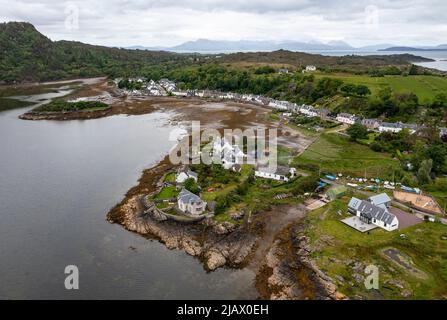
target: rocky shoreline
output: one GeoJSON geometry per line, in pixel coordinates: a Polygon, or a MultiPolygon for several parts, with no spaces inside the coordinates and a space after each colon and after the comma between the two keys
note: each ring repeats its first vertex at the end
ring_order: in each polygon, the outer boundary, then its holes
{"type": "MultiPolygon", "coordinates": [[[[132,231],[147,237],[156,239],[163,243],[169,249],[183,250],[190,255],[198,258],[203,262],[204,266],[208,271],[212,271],[218,268],[226,266],[235,268],[242,267],[247,261],[247,259],[255,247],[257,238],[256,234],[250,232],[246,232],[242,226],[236,226],[226,223],[216,224],[210,218],[196,224],[186,224],[173,221],[158,221],[149,215],[143,213],[138,195],[127,200],[121,209],[123,215],[121,218],[122,224],[127,230],[132,231]]],[[[114,222],[109,215],[108,220],[114,222]]]]}
{"type": "Polygon", "coordinates": [[[257,275],[257,287],[259,291],[264,299],[278,300],[287,300],[294,299],[307,300],[311,299],[316,300],[343,300],[347,298],[344,295],[337,291],[337,287],[332,280],[323,273],[314,262],[311,257],[312,252],[308,244],[308,238],[302,234],[307,225],[301,221],[290,225],[280,232],[266,255],[265,263],[261,268],[257,275]]]}
{"type": "Polygon", "coordinates": [[[337,287],[315,264],[310,257],[311,253],[307,239],[303,234],[306,226],[301,220],[288,224],[275,238],[273,242],[269,244],[265,253],[261,252],[261,258],[258,262],[254,256],[260,248],[260,243],[271,240],[265,238],[265,228],[267,223],[272,223],[271,216],[264,212],[260,212],[252,217],[250,224],[245,223],[235,224],[224,222],[218,223],[211,218],[207,218],[194,224],[177,222],[172,220],[160,221],[151,215],[146,213],[141,198],[146,195],[157,191],[162,185],[163,179],[166,173],[174,168],[166,158],[157,165],[150,169],[144,171],[138,185],[130,190],[123,201],[109,212],[107,218],[109,222],[119,224],[128,230],[161,242],[170,250],[183,250],[188,254],[200,260],[207,271],[213,271],[221,267],[236,268],[248,267],[256,273],[255,285],[261,298],[266,299],[344,299],[345,297],[337,292],[337,287]]]}
{"type": "Polygon", "coordinates": [[[121,224],[126,229],[150,238],[154,238],[165,244],[168,249],[183,250],[189,254],[200,259],[209,272],[220,267],[242,267],[247,261],[250,254],[255,248],[258,236],[256,229],[252,225],[248,231],[244,225],[235,225],[227,222],[217,223],[210,217],[194,224],[189,224],[172,221],[159,221],[151,215],[146,213],[140,198],[154,192],[160,188],[165,174],[173,168],[166,157],[159,165],[144,171],[138,185],[129,191],[125,199],[108,213],[107,218],[109,222],[121,224]]]}

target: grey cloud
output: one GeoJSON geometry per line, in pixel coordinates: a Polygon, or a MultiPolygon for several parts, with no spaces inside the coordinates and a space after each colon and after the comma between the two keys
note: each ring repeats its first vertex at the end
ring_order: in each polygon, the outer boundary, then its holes
{"type": "Polygon", "coordinates": [[[285,0],[281,1],[267,0],[186,0],[182,1],[166,0],[78,0],[63,2],[55,0],[18,0],[14,1],[0,0],[1,13],[0,21],[18,20],[31,22],[40,30],[55,39],[70,39],[109,45],[139,44],[144,45],[171,45],[179,42],[201,38],[232,40],[237,39],[259,39],[300,40],[312,38],[319,40],[343,40],[353,43],[362,43],[386,41],[402,44],[419,39],[428,39],[432,41],[447,42],[445,34],[433,33],[433,30],[447,30],[447,24],[444,13],[447,12],[447,0],[358,0],[354,1],[338,0],[285,0]],[[66,17],[65,10],[67,3],[74,3],[80,10],[80,29],[69,32],[63,28],[66,17]],[[377,36],[364,28],[366,16],[365,9],[369,6],[377,6],[380,25],[377,36]]]}

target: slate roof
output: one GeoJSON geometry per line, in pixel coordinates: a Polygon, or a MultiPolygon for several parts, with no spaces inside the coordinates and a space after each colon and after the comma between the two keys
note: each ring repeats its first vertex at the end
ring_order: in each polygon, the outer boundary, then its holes
{"type": "Polygon", "coordinates": [[[337,115],[340,117],[349,118],[354,117],[354,115],[347,113],[341,113],[337,115]]]}
{"type": "Polygon", "coordinates": [[[178,196],[178,198],[181,202],[186,203],[198,203],[202,202],[201,198],[200,197],[185,189],[182,189],[178,196]]]}
{"type": "Polygon", "coordinates": [[[369,202],[364,200],[360,200],[356,198],[352,198],[347,206],[355,211],[359,211],[362,216],[370,219],[374,219],[379,220],[387,224],[391,224],[395,217],[395,215],[389,213],[385,210],[369,202]]]}
{"type": "Polygon", "coordinates": [[[415,124],[406,124],[398,122],[396,123],[382,122],[380,126],[383,127],[389,128],[393,128],[410,129],[415,130],[417,129],[417,125],[415,124]]]}
{"type": "Polygon", "coordinates": [[[259,167],[256,169],[257,171],[267,173],[280,175],[285,176],[289,174],[290,172],[290,168],[285,166],[277,166],[276,168],[268,166],[262,166],[264,167],[259,167]]]}
{"type": "Polygon", "coordinates": [[[381,194],[376,195],[369,198],[368,200],[373,204],[377,206],[379,206],[386,203],[391,202],[391,200],[389,196],[385,193],[381,193],[381,194]]]}
{"type": "Polygon", "coordinates": [[[189,177],[193,177],[197,179],[198,178],[198,174],[197,173],[190,170],[189,169],[186,173],[189,177]]]}

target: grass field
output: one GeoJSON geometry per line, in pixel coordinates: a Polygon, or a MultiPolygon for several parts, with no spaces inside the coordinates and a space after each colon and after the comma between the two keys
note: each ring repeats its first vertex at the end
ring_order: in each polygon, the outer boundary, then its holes
{"type": "Polygon", "coordinates": [[[348,197],[337,200],[324,207],[314,211],[308,215],[306,233],[314,250],[312,255],[318,266],[327,274],[338,282],[339,290],[350,297],[360,296],[364,298],[375,299],[417,299],[446,298],[447,292],[447,238],[447,226],[437,223],[424,222],[406,229],[388,232],[378,228],[367,233],[361,233],[343,224],[340,220],[350,215],[346,214],[348,197]],[[425,276],[421,278],[409,272],[401,266],[383,256],[381,251],[386,248],[394,248],[409,258],[413,267],[422,272],[425,276]],[[379,290],[366,290],[363,283],[364,268],[372,263],[379,268],[379,290]]]}
{"type": "Polygon", "coordinates": [[[173,198],[177,196],[178,192],[175,186],[166,186],[168,187],[163,187],[159,193],[152,198],[156,200],[163,199],[168,199],[173,198]]]}
{"type": "Polygon", "coordinates": [[[337,78],[347,83],[358,84],[362,84],[369,87],[373,94],[377,93],[382,88],[389,86],[396,92],[413,92],[419,97],[420,102],[431,101],[433,97],[442,92],[447,93],[447,78],[434,76],[397,76],[371,77],[362,75],[340,74],[330,74],[316,73],[315,76],[317,79],[325,77],[337,78]]]}
{"type": "Polygon", "coordinates": [[[292,162],[298,166],[301,164],[312,164],[321,166],[322,172],[329,172],[335,174],[341,173],[352,176],[363,177],[366,169],[366,176],[370,178],[372,177],[376,178],[389,179],[393,174],[393,170],[399,166],[398,161],[394,160],[387,154],[375,152],[365,146],[349,141],[349,139],[332,132],[331,134],[323,134],[301,155],[292,162]]]}

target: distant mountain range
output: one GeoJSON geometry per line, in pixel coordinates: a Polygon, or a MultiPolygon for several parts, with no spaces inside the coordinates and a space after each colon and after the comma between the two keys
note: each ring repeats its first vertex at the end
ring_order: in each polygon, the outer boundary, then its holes
{"type": "Polygon", "coordinates": [[[203,39],[199,39],[194,41],[189,41],[179,45],[171,47],[146,47],[138,46],[128,47],[128,49],[153,50],[161,50],[179,52],[242,52],[265,51],[290,50],[288,51],[314,51],[347,50],[347,51],[355,49],[347,43],[342,41],[332,41],[327,43],[315,42],[309,42],[287,41],[283,42],[267,41],[252,41],[248,40],[232,41],[223,41],[203,39]]]}
{"type": "Polygon", "coordinates": [[[201,52],[216,53],[239,52],[247,52],[266,51],[268,52],[280,50],[299,51],[376,51],[422,51],[447,50],[447,44],[434,47],[408,47],[398,46],[391,44],[382,44],[360,47],[354,47],[343,41],[331,41],[327,43],[323,43],[315,41],[311,42],[289,41],[278,42],[272,41],[253,41],[249,40],[231,41],[223,41],[204,39],[200,39],[193,41],[189,41],[179,45],[170,47],[151,47],[137,46],[127,47],[127,49],[133,49],[157,51],[188,52],[201,52]]]}

